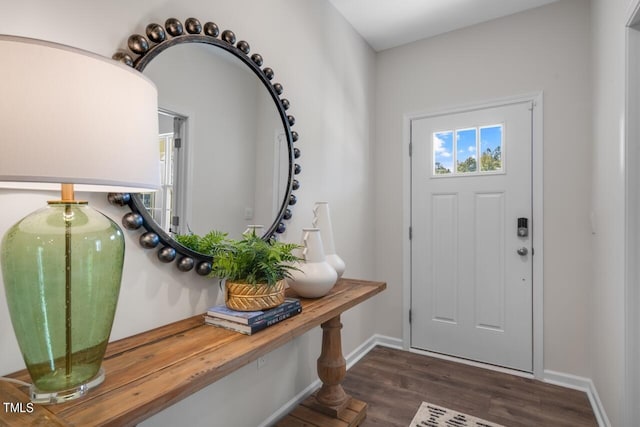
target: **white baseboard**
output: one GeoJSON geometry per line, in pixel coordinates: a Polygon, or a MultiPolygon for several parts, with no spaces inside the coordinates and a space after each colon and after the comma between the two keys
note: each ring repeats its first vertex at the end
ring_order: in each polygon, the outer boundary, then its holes
{"type": "MultiPolygon", "coordinates": [[[[607,416],[594,384],[591,379],[545,369],[543,381],[552,384],[585,392],[588,397],[599,427],[612,427],[607,416]]],[[[402,350],[404,350],[402,339],[375,334],[350,353],[346,358],[347,369],[349,369],[377,345],[402,350]]],[[[290,412],[301,402],[321,386],[321,381],[317,379],[281,407],[262,423],[257,427],[269,427],[290,412]]],[[[526,375],[520,372],[520,376],[531,377],[531,375],[526,375]]],[[[454,361],[461,361],[456,358],[447,358],[454,361]]],[[[415,352],[424,354],[428,352],[416,351],[415,352]]],[[[484,364],[477,364],[481,367],[485,367],[484,364]]],[[[497,370],[494,366],[492,369],[497,370]]]]}
{"type": "Polygon", "coordinates": [[[318,388],[321,386],[321,381],[317,379],[281,407],[257,427],[268,427],[275,423],[289,413],[294,410],[296,406],[314,392],[318,388]]]}
{"type": "Polygon", "coordinates": [[[552,384],[585,392],[588,397],[599,427],[611,427],[611,425],[593,382],[590,378],[581,377],[569,374],[549,370],[545,370],[543,381],[552,384]]]}
{"type": "Polygon", "coordinates": [[[353,351],[345,358],[347,363],[347,369],[349,369],[370,351],[376,346],[379,346],[403,350],[403,342],[401,339],[375,334],[353,351]]]}
{"type": "MultiPolygon", "coordinates": [[[[376,334],[371,337],[350,353],[345,359],[347,365],[347,369],[349,369],[377,345],[398,349],[403,349],[402,345],[403,340],[376,334]]],[[[317,379],[281,407],[257,427],[269,427],[294,409],[301,402],[305,399],[321,386],[321,381],[317,379]]]]}

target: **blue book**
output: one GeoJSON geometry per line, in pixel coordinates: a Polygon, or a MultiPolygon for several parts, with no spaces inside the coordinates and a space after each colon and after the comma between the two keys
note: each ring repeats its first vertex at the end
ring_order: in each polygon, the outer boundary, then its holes
{"type": "Polygon", "coordinates": [[[251,335],[254,333],[276,324],[298,314],[302,311],[302,307],[294,305],[287,310],[273,316],[254,323],[250,325],[238,323],[236,322],[221,318],[209,316],[205,316],[205,323],[211,325],[242,333],[242,334],[251,335]]]}
{"type": "Polygon", "coordinates": [[[250,325],[272,317],[274,317],[293,308],[301,307],[299,299],[293,298],[286,298],[284,302],[278,306],[268,310],[260,311],[254,311],[246,312],[233,310],[227,307],[223,304],[214,306],[208,309],[206,314],[210,317],[223,319],[246,325],[250,325]]]}

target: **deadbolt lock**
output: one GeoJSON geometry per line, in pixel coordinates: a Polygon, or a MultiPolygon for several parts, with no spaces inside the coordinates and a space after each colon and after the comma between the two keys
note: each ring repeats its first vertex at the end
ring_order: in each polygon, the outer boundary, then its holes
{"type": "Polygon", "coordinates": [[[527,237],[528,235],[528,219],[524,217],[522,217],[517,219],[517,235],[520,237],[527,237]]]}

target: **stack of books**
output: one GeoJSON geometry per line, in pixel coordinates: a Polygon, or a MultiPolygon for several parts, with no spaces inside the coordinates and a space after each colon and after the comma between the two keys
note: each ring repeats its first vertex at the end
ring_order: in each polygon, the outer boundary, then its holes
{"type": "Polygon", "coordinates": [[[230,309],[224,305],[217,305],[209,308],[205,316],[205,323],[245,334],[250,335],[282,321],[290,317],[298,314],[303,310],[299,299],[293,298],[286,298],[282,304],[269,310],[244,312],[230,309]]]}

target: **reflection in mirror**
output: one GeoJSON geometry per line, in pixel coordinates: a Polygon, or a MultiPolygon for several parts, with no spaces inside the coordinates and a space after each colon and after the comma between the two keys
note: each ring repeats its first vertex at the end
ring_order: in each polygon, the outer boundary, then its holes
{"type": "Polygon", "coordinates": [[[176,174],[180,158],[180,143],[186,118],[160,108],[158,115],[159,129],[159,143],[161,182],[161,189],[156,192],[138,194],[140,199],[152,218],[161,228],[169,233],[173,232],[173,224],[180,216],[175,205],[181,206],[176,201],[176,196],[181,196],[185,191],[176,192],[175,188],[179,187],[179,179],[176,174]]]}
{"type": "Polygon", "coordinates": [[[147,229],[138,236],[141,246],[147,249],[157,249],[158,260],[168,263],[175,261],[180,271],[194,270],[202,276],[211,272],[211,257],[180,245],[173,236],[190,232],[205,234],[211,230],[221,230],[236,238],[251,224],[263,225],[263,239],[269,239],[286,230],[285,221],[292,217],[291,207],[298,200],[292,192],[300,187],[295,176],[301,172],[301,167],[293,162],[300,156],[300,150],[294,146],[299,134],[291,129],[296,119],[287,113],[290,103],[283,95],[283,85],[273,81],[275,72],[269,67],[263,67],[263,56],[251,52],[250,44],[243,40],[238,41],[231,30],[220,31],[214,22],[206,22],[203,26],[196,18],[188,18],[183,25],[178,19],[168,18],[163,26],[152,22],[146,27],[145,36],[134,34],[127,41],[130,52],[118,51],[113,58],[144,73],[154,80],[159,89],[160,121],[159,149],[163,159],[164,188],[162,192],[154,195],[109,193],[109,201],[113,204],[131,207],[122,220],[124,227],[131,230],[147,229]]]}
{"type": "Polygon", "coordinates": [[[151,216],[168,234],[185,234],[191,232],[202,235],[213,229],[229,232],[230,237],[238,238],[249,224],[271,224],[277,215],[287,189],[289,161],[285,131],[277,109],[264,85],[250,69],[233,55],[213,45],[192,43],[179,45],[160,53],[143,71],[158,87],[159,98],[160,150],[163,161],[163,190],[157,194],[143,194],[141,197],[151,216]]]}

